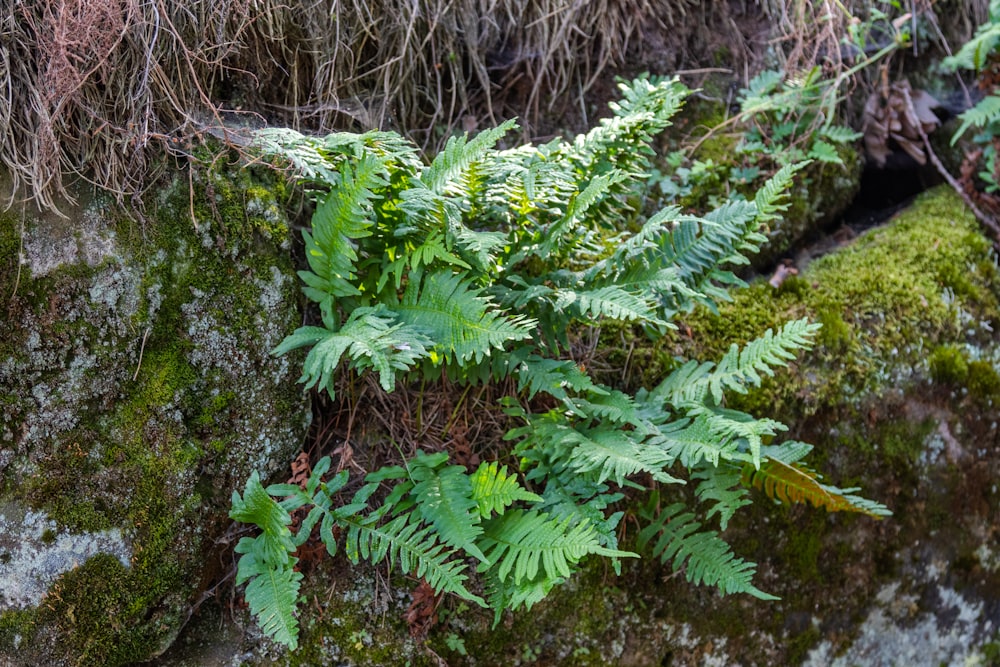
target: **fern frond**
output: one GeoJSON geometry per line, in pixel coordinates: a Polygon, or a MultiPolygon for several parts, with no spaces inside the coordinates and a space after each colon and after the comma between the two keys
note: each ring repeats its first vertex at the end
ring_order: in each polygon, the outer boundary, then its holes
{"type": "Polygon", "coordinates": [[[652,428],[640,415],[638,408],[631,396],[617,390],[613,390],[581,398],[571,399],[576,413],[588,418],[611,424],[628,424],[633,426],[644,435],[654,432],[652,428]]]}
{"type": "Polygon", "coordinates": [[[570,576],[573,568],[582,558],[590,554],[598,554],[611,557],[638,557],[634,554],[601,546],[596,530],[587,523],[579,523],[574,526],[537,511],[513,510],[484,523],[484,534],[481,542],[489,564],[480,564],[480,572],[495,568],[496,575],[501,582],[512,576],[515,583],[534,580],[539,574],[550,579],[570,576]]]}
{"type": "Polygon", "coordinates": [[[1000,95],[993,94],[986,97],[958,117],[963,121],[952,137],[951,145],[955,144],[962,135],[971,127],[983,127],[1000,121],[1000,95]]]}
{"type": "Polygon", "coordinates": [[[518,483],[516,474],[507,475],[507,465],[500,467],[497,461],[482,463],[471,477],[472,499],[477,503],[479,515],[486,520],[494,514],[502,515],[508,506],[519,500],[530,502],[542,502],[542,497],[528,491],[518,483]]]}
{"type": "Polygon", "coordinates": [[[831,144],[821,139],[817,139],[813,141],[807,154],[810,159],[814,159],[827,164],[844,164],[836,148],[831,144]]]}
{"type": "Polygon", "coordinates": [[[471,280],[461,275],[448,272],[435,272],[423,277],[412,276],[401,302],[393,307],[401,321],[425,333],[435,342],[434,351],[445,361],[454,359],[461,363],[472,361],[480,362],[495,349],[502,349],[506,342],[527,339],[533,335],[534,321],[522,316],[505,317],[501,312],[489,309],[493,302],[487,297],[481,296],[483,289],[471,288],[471,280]]]}
{"type": "Polygon", "coordinates": [[[786,426],[780,422],[767,418],[756,418],[746,413],[717,406],[699,406],[688,409],[688,414],[706,417],[708,427],[719,438],[733,438],[738,442],[746,445],[739,451],[748,451],[751,463],[756,467],[760,465],[761,458],[760,453],[764,437],[775,436],[777,432],[787,430],[786,426]]]}
{"type": "Polygon", "coordinates": [[[356,308],[342,327],[336,331],[321,327],[301,327],[283,341],[271,354],[280,355],[297,348],[313,345],[305,359],[303,375],[299,381],[306,383],[306,388],[318,386],[326,390],[332,398],[334,394],[334,375],[342,357],[347,354],[351,367],[359,371],[371,368],[378,372],[381,386],[388,392],[394,389],[397,371],[407,371],[421,358],[426,357],[434,343],[420,328],[408,323],[397,323],[393,313],[381,305],[374,308],[356,308]]]}
{"type": "Polygon", "coordinates": [[[638,542],[641,549],[650,548],[654,557],[658,557],[665,564],[669,562],[674,571],[684,570],[686,579],[692,584],[714,586],[723,594],[745,593],[764,600],[774,600],[779,599],[762,591],[751,583],[756,570],[756,564],[736,557],[729,545],[714,532],[701,530],[701,526],[682,503],[673,504],[657,512],[652,501],[642,514],[650,523],[639,532],[638,542]]]}
{"type": "Polygon", "coordinates": [[[413,521],[410,514],[404,514],[383,525],[377,524],[377,517],[340,517],[338,522],[347,528],[345,543],[345,552],[352,563],[357,564],[362,558],[376,564],[387,559],[391,568],[397,561],[403,571],[425,579],[437,592],[449,592],[485,607],[485,601],[468,591],[464,584],[468,577],[463,572],[466,566],[461,560],[449,560],[451,553],[437,540],[431,527],[420,528],[419,522],[413,521]]]}
{"type": "Polygon", "coordinates": [[[252,612],[267,635],[293,649],[297,646],[298,626],[294,616],[301,575],[292,569],[298,560],[290,555],[297,548],[288,526],[292,520],[287,511],[269,495],[260,483],[259,476],[255,470],[248,480],[242,497],[237,491],[232,494],[230,517],[234,520],[257,525],[263,531],[255,538],[242,537],[234,551],[241,555],[238,565],[236,585],[248,582],[245,597],[252,612]]]}
{"type": "Polygon", "coordinates": [[[555,309],[559,311],[567,311],[570,317],[577,319],[595,321],[605,318],[620,321],[639,321],[666,326],[667,323],[659,318],[656,308],[651,300],[630,292],[615,284],[592,290],[582,290],[560,289],[556,291],[555,309]]]}
{"type": "Polygon", "coordinates": [[[231,499],[231,509],[228,516],[233,520],[256,525],[261,529],[262,533],[257,544],[254,548],[258,560],[265,565],[283,566],[289,561],[290,555],[295,549],[289,526],[291,519],[290,514],[268,494],[261,483],[258,473],[254,470],[247,482],[242,496],[234,490],[231,499]]]}
{"type": "Polygon", "coordinates": [[[691,478],[698,481],[695,494],[700,502],[713,502],[705,518],[710,520],[714,515],[719,514],[719,523],[721,530],[725,531],[729,521],[739,509],[752,503],[748,496],[747,489],[741,485],[742,471],[739,467],[722,464],[718,466],[711,466],[701,465],[692,471],[691,478]]]}
{"type": "Polygon", "coordinates": [[[787,164],[767,180],[763,186],[756,192],[754,201],[757,211],[757,221],[763,223],[769,222],[778,218],[788,208],[787,195],[793,183],[792,176],[809,164],[807,161],[794,164],[787,164]]]}
{"type": "Polygon", "coordinates": [[[295,614],[303,574],[291,568],[297,563],[298,559],[292,557],[285,567],[265,563],[257,559],[253,551],[241,552],[238,545],[236,553],[244,553],[240,559],[236,585],[249,581],[245,591],[245,598],[251,613],[256,619],[264,633],[276,642],[283,644],[291,650],[295,650],[298,645],[299,626],[295,614]]]}
{"type": "Polygon", "coordinates": [[[772,368],[786,366],[789,360],[793,359],[797,351],[811,346],[812,338],[821,325],[809,323],[805,318],[786,323],[776,334],[770,328],[762,336],[744,346],[742,350],[734,344],[718,364],[689,362],[670,375],[654,390],[653,394],[674,405],[685,405],[702,403],[709,395],[716,404],[721,404],[724,391],[732,390],[741,393],[746,393],[748,385],[758,387],[762,380],[761,375],[774,376],[772,368]]]}
{"type": "MultiPolygon", "coordinates": [[[[595,528],[601,545],[613,549],[619,548],[616,530],[624,513],[619,511],[606,515],[605,510],[625,496],[619,492],[611,492],[608,485],[604,483],[599,484],[589,477],[575,474],[565,468],[560,472],[550,471],[543,475],[537,467],[528,477],[545,482],[541,502],[536,509],[570,525],[588,523],[595,528]]],[[[620,565],[616,558],[613,562],[617,571],[620,565]]]]}
{"type": "Polygon", "coordinates": [[[582,431],[578,429],[570,429],[562,434],[561,445],[573,447],[566,457],[567,465],[579,473],[597,472],[597,483],[610,479],[620,486],[624,484],[626,477],[642,472],[649,474],[654,480],[664,483],[683,483],[665,471],[675,459],[668,451],[651,442],[641,442],[633,439],[628,431],[601,427],[582,431]]]}
{"type": "Polygon", "coordinates": [[[607,390],[594,383],[590,376],[579,368],[573,361],[544,358],[537,355],[530,355],[517,369],[518,391],[528,390],[527,397],[532,398],[541,390],[562,401],[568,398],[567,390],[584,393],[606,394],[607,390]]]}
{"type": "Polygon", "coordinates": [[[372,205],[377,196],[374,191],[389,184],[385,177],[385,165],[374,156],[366,153],[352,165],[345,161],[340,167],[336,182],[318,206],[313,218],[312,232],[303,231],[307,261],[311,271],[300,271],[299,275],[307,285],[304,291],[310,299],[319,303],[331,296],[335,298],[361,294],[354,284],[354,265],[358,258],[354,243],[356,239],[367,237],[374,222],[372,205]]]}
{"type": "Polygon", "coordinates": [[[947,70],[964,69],[973,70],[978,72],[984,68],[987,63],[989,56],[995,52],[1000,41],[1000,17],[991,16],[990,20],[979,26],[974,37],[964,44],[958,52],[942,61],[942,66],[947,70]]]}
{"type": "Polygon", "coordinates": [[[482,533],[477,500],[473,498],[473,485],[463,466],[447,466],[442,468],[434,465],[432,458],[419,451],[417,456],[409,462],[410,477],[414,484],[410,494],[415,502],[415,507],[424,522],[432,525],[439,539],[450,546],[464,550],[481,561],[486,559],[474,542],[482,533]]]}
{"type": "Polygon", "coordinates": [[[623,175],[616,172],[595,175],[579,194],[571,197],[564,214],[540,231],[541,241],[533,254],[546,259],[558,249],[562,255],[579,246],[579,240],[571,237],[586,213],[609,194],[613,185],[623,180],[623,175]]]}
{"type": "MultiPolygon", "coordinates": [[[[467,136],[452,136],[447,142],[443,150],[436,155],[432,163],[420,176],[420,181],[430,190],[438,194],[444,194],[459,181],[460,177],[477,161],[482,159],[492,150],[499,139],[508,132],[516,127],[516,120],[510,119],[496,127],[485,130],[469,140],[467,136]]],[[[460,191],[451,194],[464,194],[460,191]]]]}
{"type": "Polygon", "coordinates": [[[855,489],[843,490],[820,483],[818,474],[801,463],[787,463],[778,459],[765,459],[757,470],[747,465],[743,472],[743,482],[745,486],[755,488],[762,491],[770,498],[785,504],[798,503],[807,503],[830,512],[846,511],[863,513],[876,518],[891,515],[890,511],[881,504],[858,497],[851,494],[855,489]]]}
{"type": "Polygon", "coordinates": [[[742,463],[750,460],[750,455],[746,452],[740,439],[732,435],[720,435],[710,424],[706,416],[701,415],[693,419],[674,422],[660,426],[660,433],[650,441],[655,444],[688,469],[693,468],[703,460],[716,467],[722,461],[734,461],[742,463]]]}
{"type": "Polygon", "coordinates": [[[772,94],[781,87],[784,77],[783,72],[775,70],[764,70],[749,80],[746,90],[742,88],[739,92],[741,99],[741,111],[745,114],[755,114],[774,109],[772,94]]]}
{"type": "Polygon", "coordinates": [[[568,157],[579,165],[582,173],[604,173],[613,167],[632,178],[642,176],[648,168],[648,159],[652,152],[648,144],[652,137],[668,126],[673,115],[679,110],[683,100],[690,91],[676,79],[654,79],[639,77],[631,82],[619,84],[622,94],[622,100],[609,105],[615,115],[601,120],[599,126],[587,133],[576,138],[568,157]]]}
{"type": "MultiPolygon", "coordinates": [[[[728,292],[715,284],[742,286],[744,283],[729,271],[720,269],[721,264],[746,264],[745,254],[756,252],[767,238],[758,231],[760,225],[755,204],[744,201],[730,201],[701,218],[693,216],[683,216],[676,221],[672,230],[661,238],[659,251],[663,260],[676,266],[680,278],[689,287],[688,296],[712,309],[716,310],[715,301],[729,299],[728,292]]],[[[678,293],[675,297],[676,303],[668,304],[675,310],[692,307],[691,299],[685,299],[685,293],[678,293]]]]}
{"type": "Polygon", "coordinates": [[[518,611],[522,607],[526,610],[530,610],[534,605],[546,597],[553,587],[562,582],[562,578],[549,578],[541,575],[534,580],[527,580],[517,581],[511,576],[502,581],[492,569],[484,575],[486,595],[489,605],[494,611],[494,628],[499,623],[504,610],[518,611]]]}
{"type": "Polygon", "coordinates": [[[820,128],[819,134],[833,142],[843,144],[854,142],[862,137],[863,133],[855,131],[849,127],[838,125],[831,125],[820,128]]]}

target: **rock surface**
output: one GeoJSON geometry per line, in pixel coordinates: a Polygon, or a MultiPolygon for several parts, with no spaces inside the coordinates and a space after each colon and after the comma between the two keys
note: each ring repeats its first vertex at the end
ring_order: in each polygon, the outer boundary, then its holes
{"type": "Polygon", "coordinates": [[[253,469],[272,470],[290,457],[301,441],[308,413],[293,358],[272,358],[268,352],[299,323],[298,286],[290,262],[288,221],[275,179],[260,184],[249,171],[234,177],[208,171],[164,185],[139,215],[118,210],[79,188],[79,205],[64,204],[64,216],[13,207],[0,216],[0,580],[0,665],[120,665],[149,659],[168,647],[189,615],[192,604],[221,568],[214,543],[226,528],[229,491],[253,469]]]}

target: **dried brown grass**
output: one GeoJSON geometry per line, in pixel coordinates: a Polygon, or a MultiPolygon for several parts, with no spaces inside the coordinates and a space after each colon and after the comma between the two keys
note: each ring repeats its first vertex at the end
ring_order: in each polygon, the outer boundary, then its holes
{"type": "Polygon", "coordinates": [[[306,130],[389,128],[401,130],[431,149],[456,129],[475,129],[517,115],[531,136],[547,121],[574,113],[583,124],[591,121],[585,95],[612,70],[628,65],[666,73],[685,66],[720,65],[746,76],[768,51],[794,66],[837,51],[841,22],[817,19],[825,14],[845,17],[834,0],[743,0],[364,0],[214,0],[208,3],[173,0],[5,0],[8,9],[0,13],[0,160],[27,197],[52,208],[68,174],[89,179],[125,200],[153,181],[165,148],[185,155],[204,130],[225,123],[275,122],[306,130]],[[711,62],[725,52],[725,63],[711,62]]]}
{"type": "Polygon", "coordinates": [[[240,117],[258,123],[251,112],[301,129],[393,127],[407,132],[428,146],[456,128],[496,122],[500,115],[522,115],[530,123],[542,107],[570,92],[579,97],[606,66],[623,63],[630,41],[643,30],[677,21],[695,0],[316,0],[298,3],[275,0],[222,0],[204,3],[168,0],[8,0],[14,6],[0,16],[0,159],[20,185],[43,206],[52,206],[68,173],[89,179],[125,199],[148,183],[163,147],[183,148],[205,126],[240,117]]]}

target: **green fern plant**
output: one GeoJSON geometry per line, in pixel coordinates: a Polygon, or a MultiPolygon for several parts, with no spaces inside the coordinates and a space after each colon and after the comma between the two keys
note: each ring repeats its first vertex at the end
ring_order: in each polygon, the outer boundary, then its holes
{"type": "Polygon", "coordinates": [[[766,445],[784,426],[724,407],[725,393],[745,391],[809,346],[817,326],[799,320],[727,354],[717,362],[687,362],[654,388],[631,395],[595,381],[569,354],[580,328],[616,321],[642,324],[653,338],[675,326],[671,320],[699,304],[712,308],[742,281],[729,270],[766,241],[759,228],[783,211],[781,200],[799,166],[787,164],[750,200],[726,201],[703,216],[686,215],[674,206],[645,218],[628,206],[628,195],[646,180],[652,136],[666,127],[688,91],[676,81],[640,78],[622,87],[623,99],[595,130],[576,138],[501,150],[495,147],[512,122],[470,138],[453,138],[428,166],[417,159],[416,147],[387,132],[311,138],[286,130],[260,132],[260,150],[290,162],[318,198],[312,229],[304,234],[309,269],[300,272],[306,296],[318,305],[322,325],[303,326],[278,346],[275,355],[307,347],[302,381],[332,394],[339,369],[376,373],[385,392],[408,380],[445,376],[462,383],[512,379],[518,392],[503,401],[507,414],[520,423],[506,434],[516,471],[489,460],[473,471],[448,463],[448,453],[420,453],[403,464],[371,471],[351,498],[342,497],[348,473],[329,476],[329,458],[318,462],[304,488],[285,484],[263,487],[255,474],[233,498],[232,519],[261,527],[259,536],[241,539],[239,575],[252,610],[269,636],[293,649],[297,642],[296,604],[301,576],[295,572],[295,550],[317,530],[331,555],[342,551],[351,562],[384,563],[426,580],[432,587],[501,613],[531,607],[572,574],[588,556],[609,558],[617,571],[622,559],[638,556],[618,545],[624,488],[650,488],[638,544],[698,584],[770,598],[751,583],[756,566],[735,556],[718,532],[705,526],[717,516],[722,529],[747,501],[750,488],[760,487],[775,498],[881,516],[885,508],[820,482],[799,463],[802,447],[766,445]],[[706,510],[674,504],[660,509],[660,489],[692,481],[706,510]],[[557,407],[533,413],[525,406],[542,393],[557,407]],[[293,534],[288,513],[305,508],[308,514],[293,534]],[[481,580],[483,595],[472,593],[471,576],[481,580]],[[804,479],[779,476],[783,464],[804,479]]]}

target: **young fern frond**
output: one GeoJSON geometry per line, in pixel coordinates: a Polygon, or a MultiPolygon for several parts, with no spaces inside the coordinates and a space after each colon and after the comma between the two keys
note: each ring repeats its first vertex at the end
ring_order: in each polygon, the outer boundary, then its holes
{"type": "Polygon", "coordinates": [[[714,586],[723,594],[745,593],[764,600],[777,600],[775,596],[765,593],[752,584],[752,580],[757,566],[734,555],[729,545],[713,531],[701,530],[701,524],[697,522],[684,504],[676,503],[656,511],[657,497],[654,493],[650,503],[643,509],[642,516],[650,523],[639,532],[638,541],[641,549],[649,548],[654,556],[666,565],[669,561],[674,572],[683,570],[686,578],[692,584],[714,586]]]}
{"type": "Polygon", "coordinates": [[[517,375],[519,392],[526,392],[529,399],[533,398],[538,392],[542,391],[560,400],[567,400],[569,396],[568,391],[599,394],[607,393],[606,389],[594,383],[592,379],[572,361],[544,358],[537,355],[531,355],[520,364],[517,375]]]}
{"type": "Polygon", "coordinates": [[[640,414],[638,407],[631,396],[617,390],[605,391],[594,393],[584,398],[572,398],[574,412],[585,418],[608,424],[627,424],[633,427],[642,435],[647,435],[656,431],[640,414]]]}

